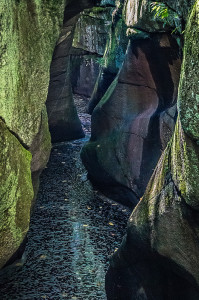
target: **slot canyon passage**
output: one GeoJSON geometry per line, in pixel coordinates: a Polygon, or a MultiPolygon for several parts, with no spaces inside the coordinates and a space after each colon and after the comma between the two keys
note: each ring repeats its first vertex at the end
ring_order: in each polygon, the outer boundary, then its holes
{"type": "Polygon", "coordinates": [[[0,212],[0,299],[15,300],[43,299],[112,300],[199,300],[199,294],[199,69],[199,0],[161,0],[156,2],[145,0],[0,0],[0,212]]]}

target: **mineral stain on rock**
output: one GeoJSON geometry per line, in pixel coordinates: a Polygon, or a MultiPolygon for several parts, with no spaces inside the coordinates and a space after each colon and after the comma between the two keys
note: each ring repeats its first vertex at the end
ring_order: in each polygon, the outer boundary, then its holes
{"type": "Polygon", "coordinates": [[[26,250],[21,260],[1,271],[0,278],[0,300],[54,299],[71,299],[86,300],[106,299],[105,288],[105,274],[108,268],[110,255],[118,248],[124,234],[126,225],[130,212],[124,207],[103,197],[100,193],[94,190],[88,180],[86,172],[81,162],[79,152],[88,138],[88,117],[81,111],[80,120],[87,125],[86,138],[69,142],[54,144],[49,163],[42,175],[40,189],[37,202],[31,223],[26,250]]]}

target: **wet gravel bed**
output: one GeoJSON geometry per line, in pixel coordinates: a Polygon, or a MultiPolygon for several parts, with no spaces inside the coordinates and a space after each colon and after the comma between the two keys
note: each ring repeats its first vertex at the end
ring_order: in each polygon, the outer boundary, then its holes
{"type": "Polygon", "coordinates": [[[93,190],[79,156],[81,148],[88,139],[88,135],[85,139],[64,143],[57,144],[53,147],[49,163],[42,175],[40,189],[28,236],[28,240],[23,259],[0,272],[0,300],[7,300],[58,299],[81,300],[105,300],[105,276],[109,263],[109,257],[120,244],[126,229],[127,220],[130,213],[128,209],[104,197],[97,191],[93,190]]]}
{"type": "Polygon", "coordinates": [[[90,99],[88,97],[77,94],[73,94],[73,97],[76,108],[78,112],[78,114],[85,113],[87,113],[89,101],[90,99]]]}

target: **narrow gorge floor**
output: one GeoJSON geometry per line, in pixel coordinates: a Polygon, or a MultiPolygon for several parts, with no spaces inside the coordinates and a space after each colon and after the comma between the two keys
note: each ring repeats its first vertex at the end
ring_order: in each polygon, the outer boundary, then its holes
{"type": "Polygon", "coordinates": [[[40,189],[28,236],[28,240],[23,258],[19,261],[1,271],[0,278],[0,299],[16,300],[49,299],[54,300],[58,299],[81,300],[105,300],[105,276],[109,263],[109,257],[120,244],[125,231],[128,217],[130,213],[128,209],[104,197],[97,191],[93,189],[87,178],[87,173],[80,160],[80,151],[85,142],[89,139],[89,116],[80,110],[80,117],[83,127],[87,134],[84,139],[61,143],[54,145],[48,165],[41,177],[40,189]]]}

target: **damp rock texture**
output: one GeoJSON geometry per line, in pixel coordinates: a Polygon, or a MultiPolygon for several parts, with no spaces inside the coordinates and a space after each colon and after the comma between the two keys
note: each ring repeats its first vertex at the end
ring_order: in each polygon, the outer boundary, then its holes
{"type": "Polygon", "coordinates": [[[105,51],[106,44],[109,39],[111,29],[112,21],[112,13],[115,7],[114,3],[106,7],[103,3],[98,7],[96,6],[91,9],[87,9],[82,12],[78,21],[76,25],[72,48],[71,51],[71,69],[73,70],[71,73],[72,85],[74,93],[88,97],[91,97],[99,72],[102,57],[105,51]]]}
{"type": "MultiPolygon", "coordinates": [[[[180,82],[178,102],[179,114],[173,137],[161,157],[147,187],[146,192],[129,219],[127,233],[118,251],[112,258],[109,274],[117,274],[122,270],[126,269],[125,277],[129,273],[135,274],[139,279],[148,299],[199,299],[199,293],[199,217],[198,176],[199,172],[198,119],[198,61],[197,57],[199,32],[198,28],[199,16],[199,1],[196,1],[186,27],[185,38],[184,55],[180,82]]],[[[113,282],[107,286],[108,299],[124,299],[113,282]]],[[[138,299],[131,293],[130,299],[138,299]]],[[[107,282],[111,281],[108,274],[107,276],[107,282]]],[[[131,286],[127,289],[131,291],[131,286]]]]}
{"type": "Polygon", "coordinates": [[[107,40],[105,50],[103,54],[103,57],[99,60],[100,64],[100,69],[98,75],[91,97],[88,108],[89,113],[92,114],[95,107],[98,104],[113,81],[118,73],[122,65],[127,47],[128,43],[128,39],[126,33],[127,28],[125,23],[122,17],[123,3],[125,1],[120,1],[116,3],[116,7],[112,12],[112,20],[110,32],[107,40]]]}
{"type": "MultiPolygon", "coordinates": [[[[78,140],[54,145],[49,162],[41,177],[40,190],[32,219],[25,251],[21,260],[1,271],[0,276],[0,300],[26,300],[43,299],[58,300],[62,299],[75,300],[105,300],[105,276],[109,263],[109,258],[122,240],[130,212],[124,207],[103,197],[100,193],[93,189],[87,178],[86,170],[82,165],[79,154],[85,139],[78,140]]],[[[27,165],[30,160],[27,156],[27,165]]]]}
{"type": "Polygon", "coordinates": [[[69,53],[71,48],[74,34],[75,25],[78,19],[78,16],[74,16],[73,18],[66,21],[63,26],[59,39],[55,48],[51,65],[50,74],[50,81],[48,95],[46,104],[47,106],[49,125],[50,133],[51,131],[52,142],[55,142],[80,138],[84,136],[80,121],[78,117],[73,98],[72,91],[70,75],[70,57],[69,53]]]}
{"type": "Polygon", "coordinates": [[[144,192],[147,184],[160,157],[161,153],[165,148],[173,133],[177,116],[176,104],[180,73],[181,63],[180,35],[185,19],[172,8],[165,6],[168,10],[168,17],[164,20],[152,10],[152,1],[120,1],[112,15],[112,30],[103,59],[105,65],[101,70],[89,104],[89,111],[92,115],[92,124],[91,139],[84,147],[81,154],[83,162],[87,169],[91,180],[105,193],[111,197],[131,206],[135,206],[144,192]],[[174,30],[176,35],[170,33],[174,30]],[[128,46],[126,51],[127,39],[128,46]]]}
{"type": "Polygon", "coordinates": [[[150,177],[157,162],[174,129],[176,117],[176,102],[181,62],[178,45],[173,37],[165,33],[153,33],[145,39],[138,39],[133,37],[130,39],[127,51],[122,67],[118,75],[114,80],[101,100],[95,108],[92,114],[92,126],[91,139],[85,146],[82,151],[82,158],[91,179],[106,191],[110,190],[112,194],[110,196],[116,198],[120,201],[129,205],[135,205],[143,194],[150,177]]]}
{"type": "Polygon", "coordinates": [[[66,10],[63,27],[58,41],[54,51],[51,67],[51,75],[47,101],[47,107],[49,122],[49,126],[53,143],[54,142],[69,140],[83,137],[84,135],[76,110],[72,93],[73,92],[87,97],[91,95],[98,71],[97,57],[103,55],[111,23],[111,16],[112,6],[108,7],[104,6],[100,3],[94,3],[97,1],[81,1],[78,5],[74,2],[71,3],[68,10],[66,10]],[[84,8],[84,13],[79,14],[84,8]],[[100,6],[93,6],[98,4],[100,6]]]}
{"type": "Polygon", "coordinates": [[[27,232],[29,225],[31,203],[38,187],[38,177],[48,160],[51,146],[47,120],[45,103],[47,95],[49,80],[49,70],[53,52],[63,22],[64,12],[66,1],[60,1],[58,5],[53,1],[32,0],[30,1],[22,0],[20,1],[1,1],[0,6],[1,15],[0,22],[0,76],[1,80],[0,97],[0,115],[1,123],[0,138],[1,142],[0,201],[1,218],[0,223],[0,268],[4,265],[21,244],[27,232]],[[33,175],[31,181],[31,170],[33,175]]]}

